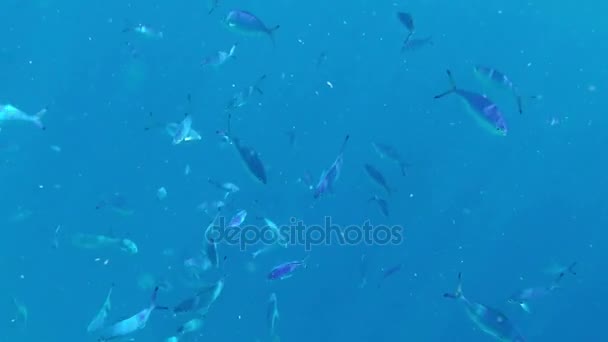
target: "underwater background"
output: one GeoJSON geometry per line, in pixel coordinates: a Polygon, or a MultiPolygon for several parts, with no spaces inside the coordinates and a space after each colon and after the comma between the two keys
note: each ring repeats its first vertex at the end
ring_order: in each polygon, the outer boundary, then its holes
{"type": "MultiPolygon", "coordinates": [[[[226,273],[226,287],[204,320],[204,327],[181,341],[269,341],[266,312],[270,293],[277,293],[280,315],[277,331],[282,341],[492,341],[468,319],[462,305],[441,296],[454,290],[461,271],[466,298],[500,309],[529,341],[603,341],[608,279],[603,273],[607,265],[607,133],[608,25],[604,17],[606,6],[596,1],[563,2],[547,1],[366,1],[330,2],[221,0],[211,15],[205,1],[52,1],[3,0],[0,12],[0,104],[10,103],[31,114],[46,106],[45,131],[27,123],[0,122],[0,271],[0,341],[96,341],[98,337],[85,331],[111,285],[115,284],[109,321],[124,319],[147,305],[155,283],[164,282],[158,300],[163,306],[178,302],[192,291],[184,281],[183,260],[199,249],[211,217],[196,208],[202,202],[220,199],[222,194],[208,182],[208,178],[234,182],[240,187],[225,215],[247,208],[252,224],[260,215],[285,224],[293,217],[317,225],[328,215],[338,225],[385,224],[404,227],[404,241],[398,245],[314,246],[310,252],[297,245],[256,258],[234,246],[219,246],[226,273]],[[252,84],[264,74],[263,93],[232,113],[232,130],[259,153],[269,174],[267,186],[253,180],[233,148],[222,143],[215,132],[227,126],[226,104],[236,92],[252,84]],[[480,128],[455,98],[432,99],[450,86],[444,70],[451,69],[457,86],[489,95],[500,106],[510,127],[505,138],[480,128]],[[531,314],[506,301],[518,289],[551,283],[552,276],[545,271],[553,265],[566,265],[577,261],[577,275],[566,277],[556,291],[531,303],[531,314]],[[345,135],[350,134],[341,175],[332,194],[315,200],[301,180],[308,171],[316,178],[332,163],[345,135]],[[271,26],[280,24],[272,40],[230,32],[221,21],[234,8],[253,12],[271,26]],[[472,69],[479,62],[507,73],[525,95],[543,95],[523,102],[524,114],[519,114],[511,93],[487,87],[476,79],[472,69]],[[117,249],[87,250],[72,245],[74,234],[100,234],[136,240],[139,250],[134,256],[117,249]],[[163,128],[145,129],[158,122],[179,122],[187,111],[203,139],[174,146],[163,128]],[[395,190],[389,199],[390,217],[384,217],[368,199],[382,191],[365,175],[364,163],[377,165],[395,190]],[[417,33],[433,36],[433,44],[416,51],[399,51],[407,32],[395,16],[398,11],[413,13],[417,33]],[[371,144],[378,141],[396,146],[411,165],[404,177],[395,165],[376,156],[371,144]],[[265,274],[280,262],[307,258],[308,266],[287,280],[268,281],[265,274]],[[202,58],[238,43],[237,57],[219,68],[202,67],[202,58]],[[141,22],[163,32],[163,39],[148,39],[124,28],[141,22]],[[101,200],[118,194],[130,213],[96,208],[101,200]],[[398,264],[400,271],[384,279],[383,271],[398,264]],[[285,132],[292,131],[297,137],[292,147],[285,132]],[[166,199],[156,197],[160,186],[167,189],[166,199]],[[360,287],[363,266],[369,286],[360,287]],[[18,310],[27,306],[27,320],[18,310]]],[[[136,341],[166,341],[184,321],[160,310],[153,313],[146,327],[132,336],[136,341]]]]}

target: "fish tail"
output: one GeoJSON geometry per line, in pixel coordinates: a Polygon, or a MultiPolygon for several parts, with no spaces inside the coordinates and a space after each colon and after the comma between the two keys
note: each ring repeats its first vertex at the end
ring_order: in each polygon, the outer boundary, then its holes
{"type": "Polygon", "coordinates": [[[274,32],[280,28],[280,25],[277,25],[267,30],[267,33],[272,42],[274,48],[275,45],[276,46],[275,38],[274,36],[274,32]]]}
{"type": "Polygon", "coordinates": [[[573,262],[564,270],[558,274],[556,278],[553,282],[550,288],[552,290],[559,287],[559,283],[563,278],[566,274],[570,274],[576,276],[577,274],[574,268],[577,264],[577,262],[573,262]]]}
{"type": "Polygon", "coordinates": [[[157,306],[157,298],[160,287],[158,286],[156,286],[153,292],[151,297],[150,306],[156,309],[157,308],[161,308],[157,306]]]}
{"type": "Polygon", "coordinates": [[[433,97],[436,99],[438,99],[454,92],[457,90],[451,71],[448,69],[446,71],[450,85],[451,88],[448,90],[442,93],[435,96],[433,97]]]}
{"type": "Polygon", "coordinates": [[[265,94],[264,93],[260,87],[261,82],[266,79],[267,75],[265,74],[258,78],[258,79],[254,85],[254,90],[258,92],[261,95],[265,94]]]}
{"type": "Polygon", "coordinates": [[[46,114],[47,110],[47,108],[43,108],[32,117],[32,122],[37,126],[43,130],[46,129],[46,128],[42,122],[42,117],[46,114]]]}
{"type": "Polygon", "coordinates": [[[572,275],[576,276],[577,274],[577,273],[574,268],[577,264],[577,262],[575,261],[568,266],[567,271],[569,273],[572,275]]]}
{"type": "Polygon", "coordinates": [[[406,176],[407,174],[407,169],[411,166],[407,163],[403,162],[399,162],[399,166],[401,171],[402,176],[406,176]]]}
{"type": "Polygon", "coordinates": [[[522,103],[522,99],[521,95],[516,94],[516,101],[518,109],[519,114],[523,114],[522,103]]]}
{"type": "Polygon", "coordinates": [[[459,273],[458,276],[458,285],[454,293],[444,293],[443,296],[445,298],[456,299],[460,299],[464,298],[463,295],[462,286],[461,273],[459,273]]]}
{"type": "Polygon", "coordinates": [[[213,4],[212,5],[208,12],[208,15],[212,14],[217,7],[217,2],[216,2],[213,4]]]}
{"type": "Polygon", "coordinates": [[[410,31],[406,37],[402,45],[401,52],[401,53],[405,52],[406,49],[407,51],[407,47],[410,40],[413,35],[414,32],[412,31],[410,31]]]}
{"type": "Polygon", "coordinates": [[[350,137],[350,136],[348,133],[345,137],[341,146],[339,154],[342,154],[344,151],[348,141],[350,137]]]}

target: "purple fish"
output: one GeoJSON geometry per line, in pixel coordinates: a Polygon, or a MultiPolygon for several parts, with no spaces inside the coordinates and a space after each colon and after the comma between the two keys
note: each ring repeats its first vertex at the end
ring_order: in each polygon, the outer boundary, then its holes
{"type": "Polygon", "coordinates": [[[234,10],[229,12],[225,19],[226,25],[230,28],[243,33],[258,34],[263,34],[268,36],[272,40],[273,46],[275,42],[274,39],[274,33],[278,28],[279,30],[280,24],[270,28],[265,25],[260,19],[253,14],[249,12],[241,10],[234,10]]]}
{"type": "Polygon", "coordinates": [[[153,310],[160,309],[168,309],[164,307],[158,307],[156,301],[159,288],[157,285],[152,295],[150,305],[136,314],[126,319],[120,321],[105,329],[102,334],[100,341],[106,341],[125,336],[145,328],[146,325],[153,310]]]}
{"type": "Polygon", "coordinates": [[[450,94],[456,94],[462,99],[469,110],[472,113],[479,119],[478,121],[489,130],[489,131],[501,136],[506,136],[507,132],[507,125],[502,112],[495,103],[483,95],[473,92],[457,88],[454,81],[451,70],[446,71],[451,87],[449,90],[435,96],[434,98],[438,99],[450,94]]]}
{"type": "Polygon", "coordinates": [[[297,261],[292,261],[281,264],[275,267],[271,270],[267,276],[267,280],[281,280],[286,279],[292,276],[294,271],[300,268],[306,268],[306,261],[308,257],[305,258],[305,259],[297,261]]]}
{"type": "Polygon", "coordinates": [[[343,163],[343,156],[344,150],[349,139],[349,135],[346,135],[342,145],[339,153],[334,162],[328,170],[323,172],[318,183],[314,188],[313,195],[315,199],[320,197],[322,194],[333,191],[333,187],[335,183],[339,178],[342,169],[343,163]]]}
{"type": "Polygon", "coordinates": [[[247,211],[245,210],[241,210],[231,218],[230,222],[229,220],[228,228],[232,228],[239,227],[245,220],[247,215],[247,211]]]}

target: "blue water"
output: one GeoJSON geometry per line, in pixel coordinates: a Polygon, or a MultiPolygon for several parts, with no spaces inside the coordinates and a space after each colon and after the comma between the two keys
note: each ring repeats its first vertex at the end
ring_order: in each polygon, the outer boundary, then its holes
{"type": "MultiPolygon", "coordinates": [[[[330,214],[334,223],[344,226],[366,222],[404,226],[405,239],[400,245],[317,246],[306,252],[301,244],[251,259],[250,251],[220,244],[220,255],[225,258],[226,288],[207,316],[203,330],[183,337],[184,341],[269,341],[265,307],[271,292],[277,293],[280,315],[278,334],[283,341],[492,341],[468,319],[461,304],[441,297],[456,287],[458,272],[462,272],[465,296],[503,311],[529,341],[602,341],[606,298],[606,199],[606,95],[608,30],[599,3],[485,1],[473,5],[448,1],[375,2],[221,1],[212,15],[203,1],[3,1],[0,12],[0,104],[10,103],[31,114],[46,106],[45,131],[23,122],[4,122],[0,134],[0,271],[0,341],[95,341],[98,335],[86,333],[86,326],[100,307],[111,284],[116,283],[108,324],[129,316],[148,305],[151,289],[138,286],[138,277],[147,273],[173,286],[159,295],[160,305],[171,305],[193,293],[184,281],[183,259],[199,250],[210,217],[195,208],[202,202],[221,199],[222,193],[208,184],[207,178],[235,182],[242,190],[232,197],[226,216],[247,208],[251,225],[262,215],[284,225],[292,216],[314,225],[330,214]],[[233,112],[232,133],[259,152],[268,170],[268,186],[254,181],[232,147],[221,143],[215,132],[226,127],[225,105],[235,93],[253,83],[264,73],[263,95],[254,94],[249,104],[233,112]],[[450,87],[444,71],[449,68],[461,88],[487,94],[502,108],[510,129],[506,138],[488,133],[467,114],[454,95],[436,101],[432,97],[450,87]],[[566,265],[578,260],[577,276],[566,276],[558,290],[531,303],[531,315],[505,301],[517,289],[549,284],[553,278],[543,271],[554,264],[566,265]],[[270,27],[280,24],[274,49],[270,39],[230,32],[221,20],[230,9],[245,9],[258,15],[270,27]],[[344,168],[332,194],[315,201],[300,179],[309,171],[314,179],[332,164],[345,134],[352,136],[344,154],[344,168]],[[506,72],[524,95],[542,95],[542,99],[524,101],[524,115],[519,115],[511,93],[484,87],[471,71],[477,62],[506,72]],[[131,239],[139,245],[139,254],[130,255],[117,249],[81,249],[70,241],[78,233],[105,235],[131,239]],[[162,128],[144,129],[152,124],[180,121],[188,111],[203,140],[173,146],[162,128]],[[364,162],[378,167],[396,191],[389,199],[391,218],[384,218],[368,198],[383,192],[365,175],[364,162]],[[396,19],[397,10],[413,13],[418,35],[433,35],[434,45],[401,54],[400,48],[407,31],[396,19]],[[394,145],[412,165],[404,178],[395,164],[377,157],[370,143],[377,141],[394,145]],[[308,267],[286,280],[269,282],[265,274],[278,263],[308,257],[308,267]],[[237,57],[216,70],[200,66],[203,58],[238,42],[237,57]],[[113,193],[121,193],[133,214],[126,216],[95,206],[113,193]],[[122,29],[141,23],[163,32],[163,39],[151,39],[122,29]],[[28,323],[10,321],[17,315],[13,297],[28,307],[28,323]],[[368,285],[361,289],[360,256],[366,255],[368,285]],[[403,268],[377,286],[384,270],[401,263],[403,268]],[[294,128],[297,140],[293,149],[284,133],[294,128]],[[168,197],[160,202],[155,193],[163,185],[168,197]],[[325,51],[327,59],[317,68],[317,59],[325,51]]],[[[138,341],[165,341],[187,318],[156,311],[144,329],[132,336],[138,341]]],[[[202,277],[213,282],[219,272],[211,271],[202,277]]]]}

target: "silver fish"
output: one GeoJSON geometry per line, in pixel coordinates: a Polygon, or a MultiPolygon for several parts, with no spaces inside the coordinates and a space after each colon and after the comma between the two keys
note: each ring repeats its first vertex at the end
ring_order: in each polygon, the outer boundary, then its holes
{"type": "Polygon", "coordinates": [[[459,274],[458,279],[459,283],[455,293],[445,293],[444,297],[458,300],[464,305],[471,320],[484,332],[494,337],[498,340],[504,342],[525,342],[525,340],[513,324],[504,314],[497,310],[488,306],[468,300],[463,294],[462,289],[461,274],[459,274]]]}
{"type": "Polygon", "coordinates": [[[372,165],[365,163],[364,166],[365,170],[368,175],[373,181],[379,185],[386,191],[388,195],[391,195],[392,191],[390,186],[388,184],[385,177],[384,176],[379,170],[372,165]]]}
{"type": "Polygon", "coordinates": [[[276,325],[278,318],[279,320],[279,315],[277,297],[275,293],[272,293],[270,297],[268,302],[267,313],[267,320],[268,324],[269,334],[272,337],[276,336],[276,325]]]}
{"type": "Polygon", "coordinates": [[[232,29],[239,32],[244,33],[261,35],[265,35],[269,37],[274,45],[275,44],[274,35],[275,31],[280,28],[280,24],[273,27],[268,27],[255,15],[249,12],[241,10],[232,10],[227,15],[224,20],[227,26],[232,29]]]}
{"type": "Polygon", "coordinates": [[[171,123],[166,126],[166,130],[169,135],[173,138],[172,143],[175,145],[185,142],[191,141],[200,140],[201,138],[200,134],[192,128],[192,119],[190,115],[186,115],[186,117],[179,123],[171,123]]]}
{"type": "Polygon", "coordinates": [[[91,333],[97,331],[105,326],[105,323],[111,309],[111,303],[110,299],[115,284],[112,284],[107,295],[105,300],[101,308],[96,315],[89,324],[87,328],[87,332],[91,333]]]}
{"type": "Polygon", "coordinates": [[[100,341],[107,341],[129,335],[137,331],[144,329],[149,319],[152,312],[157,309],[166,309],[166,308],[158,306],[156,301],[159,287],[156,287],[152,295],[150,305],[134,315],[126,319],[120,321],[103,330],[100,341]]]}
{"type": "Polygon", "coordinates": [[[391,160],[399,165],[402,174],[404,177],[407,173],[407,169],[412,165],[405,161],[405,159],[401,155],[399,151],[394,147],[390,145],[383,143],[376,142],[372,142],[372,145],[377,154],[382,158],[386,158],[391,160]]]}
{"type": "Polygon", "coordinates": [[[24,112],[10,104],[0,104],[0,125],[5,122],[12,121],[24,121],[32,123],[38,127],[44,130],[45,127],[41,120],[44,115],[46,114],[47,110],[46,108],[41,110],[35,114],[31,115],[24,112]]]}

